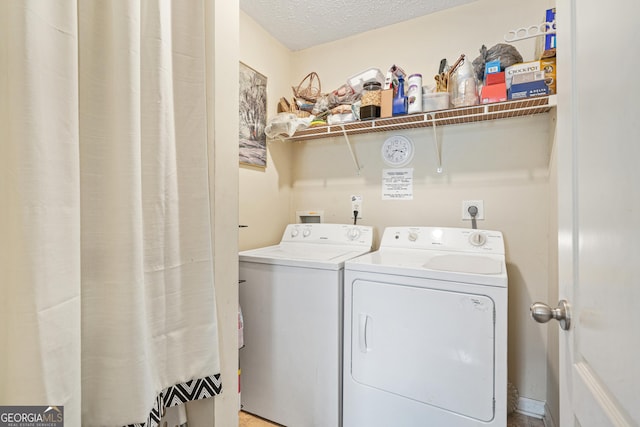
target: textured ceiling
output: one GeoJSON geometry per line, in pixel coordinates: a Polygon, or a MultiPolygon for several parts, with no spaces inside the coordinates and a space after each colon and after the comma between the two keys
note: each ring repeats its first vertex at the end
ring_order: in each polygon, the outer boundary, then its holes
{"type": "Polygon", "coordinates": [[[299,50],[411,19],[442,10],[475,1],[476,0],[334,0],[320,1],[298,0],[239,0],[241,10],[251,17],[276,39],[291,50],[299,50]]]}

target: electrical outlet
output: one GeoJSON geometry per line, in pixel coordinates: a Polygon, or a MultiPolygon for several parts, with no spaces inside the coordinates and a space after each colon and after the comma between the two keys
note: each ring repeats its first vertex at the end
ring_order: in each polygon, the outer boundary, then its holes
{"type": "Polygon", "coordinates": [[[358,218],[356,219],[362,219],[362,196],[360,195],[352,195],[351,198],[351,217],[353,220],[353,213],[354,211],[358,211],[358,218]]]}
{"type": "Polygon", "coordinates": [[[483,200],[463,200],[462,203],[462,220],[471,220],[472,218],[468,210],[470,206],[477,206],[478,212],[476,216],[476,220],[484,220],[484,209],[483,200]]]}

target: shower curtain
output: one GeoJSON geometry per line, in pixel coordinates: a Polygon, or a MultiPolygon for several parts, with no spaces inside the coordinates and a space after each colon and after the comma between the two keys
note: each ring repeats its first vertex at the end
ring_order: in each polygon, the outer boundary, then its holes
{"type": "Polygon", "coordinates": [[[184,2],[165,0],[2,0],[0,8],[0,250],[0,405],[64,405],[66,426],[155,426],[167,407],[221,393],[215,296],[214,292],[207,151],[207,135],[214,120],[206,105],[206,90],[213,73],[206,66],[204,0],[184,2]]]}

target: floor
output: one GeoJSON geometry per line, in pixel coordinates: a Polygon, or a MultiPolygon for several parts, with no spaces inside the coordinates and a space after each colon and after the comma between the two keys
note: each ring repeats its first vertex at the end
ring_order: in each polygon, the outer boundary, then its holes
{"type": "MultiPolygon", "coordinates": [[[[508,417],[507,427],[544,427],[543,420],[516,413],[514,413],[508,417]]],[[[252,415],[242,411],[239,412],[239,427],[261,427],[280,426],[275,424],[261,418],[252,415]]]]}

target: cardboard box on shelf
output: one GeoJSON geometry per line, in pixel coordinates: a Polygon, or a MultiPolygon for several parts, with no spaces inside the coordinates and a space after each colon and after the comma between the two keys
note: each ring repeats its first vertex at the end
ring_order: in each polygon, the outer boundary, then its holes
{"type": "Polygon", "coordinates": [[[500,83],[491,85],[487,85],[482,88],[481,95],[481,103],[484,104],[496,102],[502,102],[507,100],[506,83],[500,83]]]}
{"type": "Polygon", "coordinates": [[[545,80],[545,75],[544,71],[532,71],[534,72],[523,73],[514,75],[512,81],[512,85],[518,84],[525,83],[538,80],[545,80]]]}
{"type": "Polygon", "coordinates": [[[494,61],[490,61],[485,64],[485,77],[490,74],[497,73],[501,71],[501,69],[500,60],[492,60],[494,61]]]}
{"type": "Polygon", "coordinates": [[[393,113],[393,93],[394,91],[392,87],[391,89],[386,89],[381,91],[381,102],[380,117],[385,118],[392,117],[393,113]]]}
{"type": "Polygon", "coordinates": [[[517,74],[532,72],[541,70],[541,66],[540,61],[533,61],[529,62],[513,64],[505,69],[505,79],[507,90],[511,87],[513,76],[517,74]]]}
{"type": "Polygon", "coordinates": [[[524,99],[529,97],[545,95],[549,94],[549,89],[544,80],[536,80],[528,82],[517,84],[512,84],[508,91],[508,99],[511,100],[520,99],[524,99]]]}
{"type": "Polygon", "coordinates": [[[544,19],[538,27],[541,37],[536,37],[535,50],[535,57],[539,58],[543,56],[543,52],[550,50],[555,50],[557,45],[556,40],[556,8],[552,8],[545,11],[544,19]]]}
{"type": "Polygon", "coordinates": [[[488,85],[492,85],[496,84],[505,83],[505,72],[497,72],[499,73],[495,73],[487,74],[485,77],[486,80],[485,84],[488,85]]]}
{"type": "MultiPolygon", "coordinates": [[[[553,31],[553,34],[546,34],[545,37],[544,50],[556,48],[556,36],[554,28],[549,28],[548,31],[553,31]]],[[[556,14],[556,8],[546,9],[545,21],[551,26],[555,22],[556,14]]]]}
{"type": "Polygon", "coordinates": [[[549,94],[556,94],[556,57],[550,57],[548,58],[543,58],[539,61],[540,65],[541,71],[544,71],[545,79],[546,83],[549,88],[549,94]]]}
{"type": "MultiPolygon", "coordinates": [[[[514,76],[523,74],[540,72],[544,72],[544,78],[549,89],[548,94],[556,94],[556,56],[543,56],[540,60],[516,64],[506,68],[505,73],[505,79],[508,90],[514,82],[514,76]]],[[[550,55],[555,54],[555,49],[545,52],[550,55]]],[[[523,77],[519,77],[515,80],[519,83],[524,82],[517,80],[523,77]]]]}

